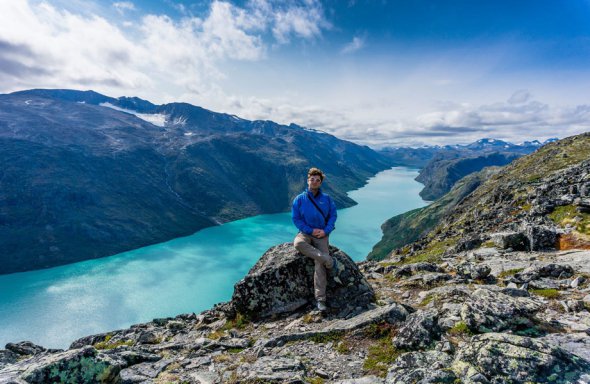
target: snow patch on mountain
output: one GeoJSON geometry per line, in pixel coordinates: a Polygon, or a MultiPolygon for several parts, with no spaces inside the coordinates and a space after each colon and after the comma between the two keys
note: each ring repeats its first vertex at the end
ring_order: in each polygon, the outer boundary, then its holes
{"type": "Polygon", "coordinates": [[[166,121],[167,123],[168,116],[164,114],[151,114],[139,113],[135,111],[123,108],[118,107],[107,102],[98,104],[101,106],[106,107],[127,113],[132,114],[141,119],[152,124],[157,126],[162,127],[166,126],[166,121]]]}

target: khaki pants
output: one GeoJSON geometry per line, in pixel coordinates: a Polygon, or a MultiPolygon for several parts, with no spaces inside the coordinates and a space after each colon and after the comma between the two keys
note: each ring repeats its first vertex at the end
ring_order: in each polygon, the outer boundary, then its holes
{"type": "Polygon", "coordinates": [[[326,302],[327,273],[326,269],[331,269],[333,264],[333,260],[329,253],[329,241],[328,236],[320,239],[314,237],[303,233],[298,233],[294,240],[294,245],[297,250],[304,255],[313,259],[315,263],[314,280],[314,290],[316,300],[326,302]]]}

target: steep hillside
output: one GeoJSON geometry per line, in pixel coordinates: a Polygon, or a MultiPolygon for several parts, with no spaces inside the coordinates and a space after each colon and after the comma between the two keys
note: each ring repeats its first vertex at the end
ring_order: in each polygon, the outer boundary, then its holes
{"type": "Polygon", "coordinates": [[[419,175],[416,180],[425,185],[419,195],[425,200],[435,200],[450,191],[454,184],[465,176],[489,166],[503,166],[522,156],[520,153],[509,153],[496,152],[492,153],[473,157],[463,157],[455,159],[434,158],[421,170],[419,175]]]}
{"type": "Polygon", "coordinates": [[[291,200],[305,185],[305,173],[311,165],[323,168],[329,177],[324,187],[334,198],[339,207],[351,206],[354,202],[346,196],[346,191],[362,186],[368,177],[388,167],[390,161],[368,148],[346,142],[328,134],[295,126],[284,126],[268,121],[249,121],[180,103],[158,106],[137,98],[111,98],[97,93],[66,90],[35,90],[0,96],[0,206],[0,248],[3,256],[0,274],[47,267],[104,256],[190,234],[204,227],[257,214],[282,212],[289,209],[291,200]]]}
{"type": "Polygon", "coordinates": [[[581,248],[590,247],[590,217],[588,213],[590,209],[590,134],[586,133],[548,144],[532,154],[514,161],[484,183],[458,205],[438,226],[422,239],[396,252],[400,258],[406,260],[437,260],[445,253],[478,247],[487,242],[508,248],[525,250],[581,248]]]}
{"type": "Polygon", "coordinates": [[[452,212],[455,208],[467,196],[487,179],[501,170],[497,167],[489,167],[479,172],[473,173],[465,177],[459,181],[453,186],[452,190],[428,206],[420,208],[395,216],[384,223],[381,227],[383,233],[383,237],[373,248],[367,257],[368,260],[381,260],[387,257],[391,251],[413,242],[424,236],[431,230],[438,225],[441,220],[452,212]]]}

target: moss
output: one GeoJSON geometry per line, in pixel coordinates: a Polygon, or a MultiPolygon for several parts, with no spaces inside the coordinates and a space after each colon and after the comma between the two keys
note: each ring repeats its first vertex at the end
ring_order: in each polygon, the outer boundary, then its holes
{"type": "Polygon", "coordinates": [[[134,344],[133,340],[128,340],[124,341],[122,340],[114,342],[111,342],[112,336],[111,334],[108,334],[102,342],[99,342],[93,345],[96,349],[103,350],[109,350],[114,349],[120,346],[133,346],[134,344]]]}
{"type": "Polygon", "coordinates": [[[224,336],[225,332],[220,330],[219,330],[211,332],[207,336],[208,338],[214,340],[218,340],[222,337],[224,336]]]}
{"type": "Polygon", "coordinates": [[[556,289],[532,289],[530,290],[533,294],[544,297],[548,299],[556,299],[560,297],[560,292],[556,289]]]}
{"type": "Polygon", "coordinates": [[[523,272],[524,268],[513,268],[515,269],[510,269],[501,271],[498,275],[498,278],[506,278],[512,276],[513,276],[517,273],[523,272]]]}
{"type": "Polygon", "coordinates": [[[240,313],[237,313],[236,317],[233,319],[228,320],[228,321],[219,329],[223,331],[233,329],[241,329],[239,330],[246,328],[247,325],[250,324],[250,319],[246,316],[240,313]]]}
{"type": "Polygon", "coordinates": [[[324,343],[341,341],[344,335],[344,333],[342,332],[334,331],[329,333],[313,335],[310,339],[312,341],[316,343],[324,343]]]}
{"type": "Polygon", "coordinates": [[[318,377],[307,377],[306,379],[305,377],[305,382],[306,382],[310,384],[322,384],[326,381],[322,378],[318,377]]]}
{"type": "Polygon", "coordinates": [[[456,323],[453,327],[448,330],[448,333],[452,335],[473,335],[473,333],[469,328],[465,322],[460,321],[456,323]]]}
{"type": "Polygon", "coordinates": [[[367,373],[376,375],[380,377],[385,377],[389,367],[403,351],[397,350],[392,343],[391,338],[385,337],[369,347],[367,356],[363,364],[363,368],[367,373]]]}
{"type": "Polygon", "coordinates": [[[341,354],[349,354],[352,349],[352,347],[347,340],[343,340],[339,342],[334,346],[334,350],[341,354]]]}

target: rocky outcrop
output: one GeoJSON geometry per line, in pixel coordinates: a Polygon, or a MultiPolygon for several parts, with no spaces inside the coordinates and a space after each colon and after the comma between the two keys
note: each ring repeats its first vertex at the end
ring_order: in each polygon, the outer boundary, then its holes
{"type": "Polygon", "coordinates": [[[467,382],[476,383],[511,382],[559,383],[588,382],[590,378],[590,363],[583,359],[563,350],[535,340],[530,338],[507,334],[490,333],[482,335],[474,336],[467,345],[458,352],[453,363],[453,369],[459,376],[468,378],[467,382]]]}
{"type": "MultiPolygon", "coordinates": [[[[271,248],[265,253],[244,278],[235,285],[230,307],[235,313],[239,313],[250,318],[268,317],[291,312],[314,302],[313,284],[314,262],[297,251],[291,243],[285,243],[271,248]]],[[[354,262],[343,252],[333,246],[329,249],[331,256],[336,259],[344,266],[344,270],[337,276],[338,280],[334,279],[334,271],[328,271],[327,304],[345,316],[358,308],[365,308],[375,299],[373,290],[354,262]]]]}

